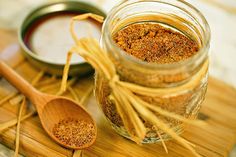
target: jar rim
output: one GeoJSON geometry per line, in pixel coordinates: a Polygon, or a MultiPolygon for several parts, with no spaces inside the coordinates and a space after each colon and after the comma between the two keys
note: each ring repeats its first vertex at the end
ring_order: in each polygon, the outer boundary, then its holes
{"type": "MultiPolygon", "coordinates": [[[[107,18],[105,19],[104,24],[102,29],[103,37],[107,39],[100,39],[103,40],[109,40],[111,45],[121,52],[120,55],[127,60],[137,64],[143,66],[150,68],[173,69],[178,68],[182,66],[185,66],[192,63],[196,61],[203,56],[206,55],[206,51],[210,46],[210,41],[211,37],[210,32],[210,27],[206,19],[202,13],[195,7],[191,4],[183,0],[173,0],[171,1],[179,2],[190,8],[197,13],[200,18],[203,22],[202,29],[203,27],[204,33],[203,31],[204,41],[203,43],[196,54],[184,60],[179,61],[177,62],[161,64],[163,63],[156,63],[143,61],[127,53],[122,49],[118,46],[112,38],[112,33],[113,32],[105,30],[109,27],[109,22],[111,21],[113,16],[117,13],[123,8],[136,3],[145,2],[157,2],[172,5],[171,2],[166,2],[166,0],[128,0],[130,1],[123,0],[123,1],[114,7],[112,9],[108,14],[107,18]]],[[[176,7],[182,10],[179,6],[174,6],[176,7]]],[[[191,17],[195,18],[192,14],[191,17]]]]}

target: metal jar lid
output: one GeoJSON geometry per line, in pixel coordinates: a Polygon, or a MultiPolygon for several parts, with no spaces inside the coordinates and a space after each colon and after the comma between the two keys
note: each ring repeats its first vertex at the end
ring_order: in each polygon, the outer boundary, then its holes
{"type": "MultiPolygon", "coordinates": [[[[25,41],[25,40],[27,33],[34,23],[53,14],[58,13],[70,13],[77,14],[90,13],[94,13],[105,17],[106,16],[104,12],[98,8],[90,4],[84,2],[76,1],[63,1],[61,2],[51,3],[43,5],[33,10],[23,21],[20,27],[18,34],[19,41],[25,55],[28,59],[30,63],[41,69],[42,69],[51,74],[60,75],[62,75],[64,66],[65,64],[53,62],[51,60],[50,62],[38,56],[37,53],[33,52],[29,47],[25,41]]],[[[81,76],[86,75],[92,72],[93,72],[93,68],[87,63],[84,61],[85,62],[77,63],[71,63],[69,75],[74,75],[81,76]]]]}

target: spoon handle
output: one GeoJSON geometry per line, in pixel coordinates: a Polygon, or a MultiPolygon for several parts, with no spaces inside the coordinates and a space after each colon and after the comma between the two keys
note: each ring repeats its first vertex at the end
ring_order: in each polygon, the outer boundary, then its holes
{"type": "Polygon", "coordinates": [[[33,86],[26,81],[18,74],[11,68],[5,63],[2,61],[0,61],[0,74],[13,85],[20,91],[28,98],[33,102],[35,101],[33,100],[39,93],[33,86]]]}

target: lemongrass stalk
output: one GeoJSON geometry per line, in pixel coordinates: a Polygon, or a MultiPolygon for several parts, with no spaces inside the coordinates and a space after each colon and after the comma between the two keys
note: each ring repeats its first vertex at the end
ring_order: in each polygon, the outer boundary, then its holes
{"type": "Polygon", "coordinates": [[[26,101],[26,99],[24,96],[23,101],[20,107],[19,112],[17,123],[16,134],[15,146],[15,150],[14,157],[18,157],[19,149],[20,135],[20,131],[21,123],[23,108],[24,110],[26,103],[25,105],[26,101]]]}

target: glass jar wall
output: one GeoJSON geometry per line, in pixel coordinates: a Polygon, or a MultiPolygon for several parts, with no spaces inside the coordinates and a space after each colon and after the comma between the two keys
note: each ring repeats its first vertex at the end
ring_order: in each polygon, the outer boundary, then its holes
{"type": "MultiPolygon", "coordinates": [[[[139,95],[140,98],[153,105],[156,105],[168,111],[176,113],[186,118],[195,118],[200,109],[200,105],[204,99],[207,87],[207,79],[208,73],[207,69],[198,79],[194,78],[204,67],[208,66],[208,56],[210,35],[210,31],[207,22],[201,13],[191,5],[183,1],[175,0],[145,0],[141,1],[137,0],[130,0],[124,2],[112,9],[104,23],[101,42],[101,46],[109,55],[116,67],[116,70],[119,75],[121,80],[147,87],[160,89],[167,91],[178,87],[179,90],[159,96],[147,96],[139,95]],[[199,44],[200,49],[195,55],[185,60],[174,63],[167,64],[149,63],[136,58],[133,56],[129,55],[116,45],[113,39],[114,34],[118,31],[134,23],[148,23],[156,23],[173,30],[181,33],[195,41],[199,44]],[[182,90],[179,87],[185,86],[192,80],[198,80],[187,90],[182,90]]],[[[125,137],[130,138],[116,109],[114,102],[108,98],[111,92],[108,81],[102,76],[96,73],[96,87],[95,91],[98,102],[103,112],[113,128],[120,134],[125,137]]],[[[157,132],[159,132],[164,140],[170,138],[159,129],[154,126],[149,122],[144,120],[147,131],[145,138],[143,139],[143,143],[152,143],[160,141],[157,132]]],[[[178,133],[183,132],[183,124],[179,121],[156,114],[156,116],[165,122],[178,133]]]]}

